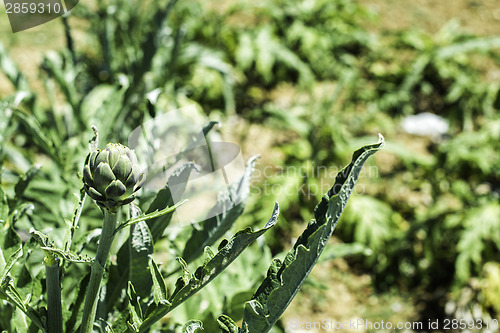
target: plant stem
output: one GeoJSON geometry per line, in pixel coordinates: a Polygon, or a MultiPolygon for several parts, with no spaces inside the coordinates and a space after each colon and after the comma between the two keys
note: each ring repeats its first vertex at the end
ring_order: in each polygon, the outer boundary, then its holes
{"type": "Polygon", "coordinates": [[[104,217],[103,226],[95,260],[92,264],[91,274],[86,296],[81,328],[80,333],[91,333],[93,328],[99,297],[99,293],[106,263],[109,256],[109,252],[113,241],[115,228],[117,223],[117,212],[111,212],[104,208],[104,217]]]}
{"type": "Polygon", "coordinates": [[[49,333],[63,333],[63,323],[61,301],[61,289],[59,275],[59,266],[60,260],[51,255],[47,256],[45,265],[46,271],[47,304],[47,327],[49,333]]]}

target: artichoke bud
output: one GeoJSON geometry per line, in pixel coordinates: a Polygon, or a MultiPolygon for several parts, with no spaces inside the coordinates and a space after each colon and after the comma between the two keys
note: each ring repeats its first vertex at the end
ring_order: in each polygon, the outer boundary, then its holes
{"type": "Polygon", "coordinates": [[[117,143],[109,143],[104,150],[98,150],[89,154],[86,159],[83,171],[84,188],[87,194],[100,206],[109,209],[115,209],[120,206],[125,205],[133,201],[135,197],[135,193],[143,186],[146,178],[144,173],[140,173],[135,152],[127,147],[117,143]]]}

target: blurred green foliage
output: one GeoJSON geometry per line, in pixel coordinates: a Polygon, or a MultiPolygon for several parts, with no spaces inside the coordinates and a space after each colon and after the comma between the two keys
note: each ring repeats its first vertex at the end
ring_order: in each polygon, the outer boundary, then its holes
{"type": "MultiPolygon", "coordinates": [[[[0,148],[3,186],[15,197],[44,208],[34,216],[28,204],[19,208],[19,218],[40,228],[50,222],[56,233],[72,213],[78,198],[72,194],[79,181],[78,174],[91,124],[98,124],[102,141],[123,140],[134,127],[169,108],[196,103],[203,112],[220,117],[238,117],[245,125],[256,124],[275,133],[270,149],[279,153],[270,163],[293,167],[294,172],[275,172],[265,177],[265,184],[258,186],[260,198],[251,200],[244,223],[266,219],[276,199],[280,202],[283,219],[268,239],[276,255],[293,236],[294,224],[306,222],[326,183],[334,183],[329,172],[313,172],[325,166],[345,165],[352,150],[366,137],[382,132],[388,141],[386,152],[367,165],[378,172],[366,174],[364,192],[353,196],[336,235],[345,242],[359,242],[373,250],[370,256],[351,256],[350,265],[372,275],[378,290],[412,291],[416,304],[422,304],[420,316],[464,318],[479,306],[482,318],[498,316],[500,243],[499,163],[500,105],[498,76],[500,37],[479,37],[462,32],[456,21],[448,22],[435,36],[417,30],[369,32],[363,24],[377,18],[352,0],[234,1],[170,1],[148,2],[105,0],[94,5],[79,4],[67,21],[80,20],[90,27],[83,38],[72,40],[75,31],[67,27],[68,48],[47,54],[40,70],[46,92],[32,91],[24,74],[19,71],[5,49],[0,47],[0,67],[17,91],[14,96],[3,96],[0,115],[0,148]],[[403,117],[428,111],[441,116],[451,125],[447,134],[438,138],[412,136],[404,132],[399,124],[403,117]],[[36,173],[28,188],[14,185],[36,173]],[[63,196],[69,200],[56,206],[51,203],[63,196]],[[40,170],[30,167],[40,160],[45,164],[40,170]],[[274,186],[282,190],[274,193],[267,191],[274,186]],[[472,289],[472,298],[463,296],[472,289]]],[[[255,281],[249,281],[243,289],[252,287],[255,281]]],[[[240,133],[242,141],[249,133],[240,133]]]]}

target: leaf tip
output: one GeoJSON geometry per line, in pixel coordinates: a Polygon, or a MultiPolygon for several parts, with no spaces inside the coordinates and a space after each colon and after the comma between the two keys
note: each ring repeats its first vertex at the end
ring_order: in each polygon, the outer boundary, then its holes
{"type": "Polygon", "coordinates": [[[380,133],[378,133],[378,139],[379,137],[378,142],[380,144],[384,144],[385,140],[384,136],[380,133]]]}

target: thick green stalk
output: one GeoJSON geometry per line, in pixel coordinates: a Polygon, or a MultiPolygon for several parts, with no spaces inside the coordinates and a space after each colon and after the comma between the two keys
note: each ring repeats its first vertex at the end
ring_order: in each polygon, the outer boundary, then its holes
{"type": "Polygon", "coordinates": [[[104,218],[102,231],[95,259],[92,264],[91,275],[87,291],[80,333],[91,333],[93,328],[99,297],[99,293],[104,272],[112,243],[117,222],[117,212],[111,212],[104,208],[104,218]]]}
{"type": "Polygon", "coordinates": [[[60,259],[54,257],[50,254],[46,259],[45,265],[46,269],[47,306],[47,327],[49,333],[63,333],[63,322],[61,302],[61,289],[59,275],[59,267],[60,259]]]}

